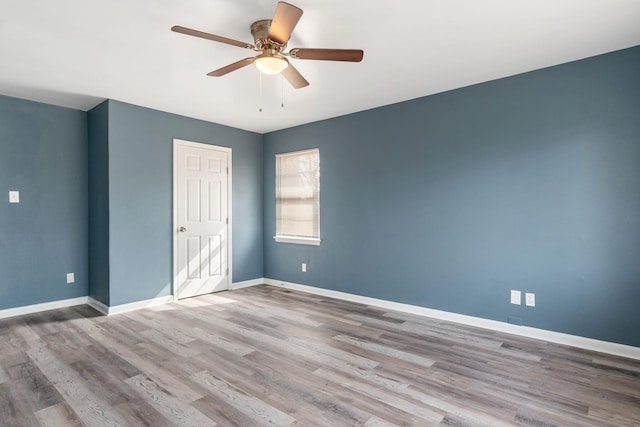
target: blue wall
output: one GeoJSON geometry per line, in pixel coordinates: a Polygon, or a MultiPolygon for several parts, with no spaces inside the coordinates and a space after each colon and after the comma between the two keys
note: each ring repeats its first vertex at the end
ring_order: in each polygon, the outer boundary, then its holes
{"type": "Polygon", "coordinates": [[[85,112],[0,96],[0,309],[11,308],[87,295],[88,272],[87,265],[88,240],[87,187],[87,118],[85,112]],[[9,204],[9,190],[20,190],[20,204],[9,204]],[[75,272],[75,284],[66,284],[67,272],[75,272]]]}
{"type": "Polygon", "coordinates": [[[109,174],[109,259],[110,305],[117,305],[171,294],[172,270],[172,164],[173,138],[188,140],[232,148],[232,191],[233,245],[232,249],[233,281],[237,282],[263,277],[262,229],[262,135],[110,100],[108,104],[109,174]]]}
{"type": "Polygon", "coordinates": [[[233,282],[267,277],[503,321],[511,315],[534,327],[640,346],[640,312],[634,305],[640,298],[640,77],[640,46],[589,59],[330,120],[262,135],[109,100],[88,113],[0,96],[0,282],[0,309],[88,295],[112,306],[171,294],[172,270],[172,138],[178,138],[233,148],[233,282]],[[274,154],[313,147],[321,148],[321,247],[274,243],[274,154]],[[537,308],[509,305],[509,289],[536,293],[537,308]],[[21,190],[21,204],[8,204],[8,190],[21,190]],[[74,271],[77,283],[67,286],[64,273],[74,271]],[[308,273],[300,273],[300,263],[308,263],[308,273]]]}
{"type": "Polygon", "coordinates": [[[109,281],[109,134],[108,130],[109,122],[109,102],[105,101],[88,112],[89,142],[88,140],[89,170],[89,287],[88,295],[108,306],[110,302],[109,281]]]}
{"type": "Polygon", "coordinates": [[[264,229],[265,277],[503,321],[511,315],[534,327],[639,346],[640,302],[640,47],[626,50],[343,117],[267,134],[264,138],[264,229]],[[274,154],[319,146],[321,158],[321,247],[274,243],[274,154]],[[514,306],[509,303],[509,289],[536,293],[537,307],[514,306]],[[300,263],[308,263],[308,273],[300,272],[300,263]]]}

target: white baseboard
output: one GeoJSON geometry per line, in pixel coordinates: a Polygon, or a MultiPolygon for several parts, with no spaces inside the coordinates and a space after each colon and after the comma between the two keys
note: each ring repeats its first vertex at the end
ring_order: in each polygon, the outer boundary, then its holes
{"type": "Polygon", "coordinates": [[[87,304],[99,312],[104,315],[108,315],[109,313],[109,307],[103,303],[91,297],[88,297],[88,301],[87,304]]]}
{"type": "Polygon", "coordinates": [[[146,308],[152,307],[169,303],[174,301],[173,295],[161,297],[113,306],[108,306],[92,298],[89,298],[88,305],[105,315],[109,316],[146,308]]]}
{"type": "Polygon", "coordinates": [[[624,357],[640,360],[640,347],[631,346],[562,333],[523,326],[515,325],[503,322],[464,315],[407,304],[395,302],[320,288],[281,281],[267,278],[262,283],[270,285],[314,294],[368,305],[398,311],[472,326],[541,340],[624,357]]]}
{"type": "Polygon", "coordinates": [[[80,305],[84,305],[88,303],[88,297],[81,297],[42,303],[19,307],[0,310],[0,319],[23,315],[35,313],[50,310],[75,306],[80,305]]]}
{"type": "MultiPolygon", "coordinates": [[[[35,313],[50,310],[80,305],[88,305],[104,315],[108,316],[151,307],[161,305],[175,301],[173,294],[168,296],[160,297],[141,301],[113,306],[109,306],[91,297],[81,297],[37,304],[32,305],[0,310],[0,319],[35,313]]],[[[264,284],[265,278],[259,278],[240,282],[232,283],[229,290],[234,290],[264,284]]]]}
{"type": "Polygon", "coordinates": [[[259,279],[254,279],[240,282],[232,283],[229,289],[230,290],[235,290],[248,287],[260,285],[265,284],[265,279],[263,278],[257,278],[259,279]]]}
{"type": "MultiPolygon", "coordinates": [[[[90,297],[89,296],[87,304],[103,314],[109,316],[145,308],[161,305],[172,302],[176,300],[172,294],[168,296],[160,297],[147,300],[113,306],[108,306],[90,297]]],[[[232,283],[229,290],[234,290],[252,286],[260,285],[265,283],[263,278],[261,278],[240,282],[232,283]]]]}

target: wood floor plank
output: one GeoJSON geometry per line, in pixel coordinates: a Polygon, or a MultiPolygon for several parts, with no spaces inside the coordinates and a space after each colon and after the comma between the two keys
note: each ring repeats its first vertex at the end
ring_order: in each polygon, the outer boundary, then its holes
{"type": "Polygon", "coordinates": [[[326,356],[341,360],[352,366],[360,368],[371,369],[380,364],[377,361],[348,352],[332,346],[328,346],[323,342],[316,339],[313,336],[308,338],[292,337],[287,338],[286,341],[296,346],[308,349],[316,353],[326,355],[326,356]]]}
{"type": "Polygon", "coordinates": [[[105,317],[85,305],[0,320],[0,426],[92,426],[193,425],[388,426],[407,425],[430,426],[640,426],[640,361],[394,311],[268,286],[258,286],[171,302],[163,306],[105,317]]]}
{"type": "Polygon", "coordinates": [[[196,387],[189,386],[176,374],[177,368],[183,366],[180,364],[170,363],[167,367],[159,361],[148,358],[141,354],[136,347],[130,347],[121,343],[115,338],[107,334],[98,333],[96,336],[97,341],[102,343],[118,356],[126,360],[141,372],[153,378],[154,381],[179,399],[186,401],[194,401],[203,397],[203,392],[196,387]]]}
{"type": "Polygon", "coordinates": [[[214,421],[203,414],[191,405],[192,401],[184,401],[175,396],[152,378],[143,374],[124,380],[128,385],[144,399],[157,410],[164,415],[165,419],[170,423],[174,425],[193,426],[204,427],[217,425],[214,421]]]}
{"type": "Polygon", "coordinates": [[[4,368],[3,367],[1,362],[0,365],[0,384],[7,382],[9,379],[9,378],[8,374],[4,368]]]}
{"type": "Polygon", "coordinates": [[[0,384],[0,427],[10,426],[15,427],[39,425],[33,409],[27,405],[23,399],[24,388],[20,388],[20,384],[18,384],[11,381],[0,384]]]}
{"type": "Polygon", "coordinates": [[[216,395],[206,395],[193,403],[193,406],[208,417],[216,422],[216,425],[225,426],[235,426],[240,427],[258,425],[253,419],[242,412],[234,405],[230,404],[227,400],[216,395]]]}
{"type": "Polygon", "coordinates": [[[14,390],[21,390],[21,400],[36,411],[60,403],[64,400],[47,377],[40,370],[37,365],[30,360],[13,366],[9,369],[9,374],[14,390]]]}
{"type": "Polygon", "coordinates": [[[387,346],[376,342],[371,342],[371,340],[362,340],[342,335],[337,335],[332,339],[350,344],[363,349],[389,357],[407,362],[427,368],[433,365],[434,360],[422,356],[417,354],[404,351],[391,346],[387,346]]]}
{"type": "Polygon", "coordinates": [[[121,413],[114,411],[106,398],[102,396],[103,389],[97,387],[97,393],[93,393],[96,385],[91,383],[91,379],[85,379],[74,367],[59,360],[47,347],[42,347],[29,350],[30,356],[55,386],[58,391],[81,420],[88,425],[95,425],[114,426],[127,424],[121,413]]]}
{"type": "Polygon", "coordinates": [[[301,425],[318,425],[318,420],[322,420],[322,425],[362,425],[371,417],[371,413],[355,406],[354,402],[366,402],[370,400],[368,397],[311,374],[301,368],[291,365],[285,360],[280,360],[259,350],[244,357],[259,366],[269,367],[258,371],[251,376],[268,390],[275,390],[279,396],[270,399],[281,402],[289,395],[297,408],[294,413],[301,425]]]}
{"type": "Polygon", "coordinates": [[[63,426],[68,427],[80,427],[84,425],[80,419],[67,402],[60,402],[62,403],[47,407],[36,412],[35,415],[42,427],[59,427],[63,426]]]}
{"type": "Polygon", "coordinates": [[[194,378],[210,391],[210,394],[223,400],[232,406],[252,420],[252,424],[261,424],[288,425],[295,421],[295,419],[254,396],[249,395],[240,389],[229,383],[221,379],[214,374],[208,371],[204,371],[194,375],[194,378]]]}
{"type": "MultiPolygon", "coordinates": [[[[379,402],[379,405],[389,405],[414,416],[422,420],[425,424],[436,425],[443,419],[446,413],[430,406],[416,402],[409,396],[400,396],[381,387],[373,387],[369,381],[365,380],[360,377],[330,368],[322,368],[313,373],[322,378],[333,382],[343,387],[365,394],[379,402]]],[[[385,417],[381,413],[380,416],[385,417]]]]}

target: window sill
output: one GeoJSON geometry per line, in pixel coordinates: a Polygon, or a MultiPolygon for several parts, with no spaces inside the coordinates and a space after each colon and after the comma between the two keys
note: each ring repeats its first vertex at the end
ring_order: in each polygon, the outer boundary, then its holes
{"type": "Polygon", "coordinates": [[[276,242],[308,245],[319,246],[321,242],[321,240],[317,238],[310,238],[291,236],[277,236],[279,235],[273,237],[276,242]]]}

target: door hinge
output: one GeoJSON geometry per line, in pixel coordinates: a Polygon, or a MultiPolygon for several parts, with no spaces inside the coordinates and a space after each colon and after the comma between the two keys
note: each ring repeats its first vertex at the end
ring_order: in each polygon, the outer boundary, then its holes
{"type": "Polygon", "coordinates": [[[227,176],[229,173],[229,169],[227,166],[226,170],[227,176]]]}
{"type": "Polygon", "coordinates": [[[226,218],[226,223],[228,226],[229,222],[229,218],[226,218]]]}
{"type": "Polygon", "coordinates": [[[228,277],[229,273],[229,268],[227,268],[226,270],[226,274],[228,277]]]}

